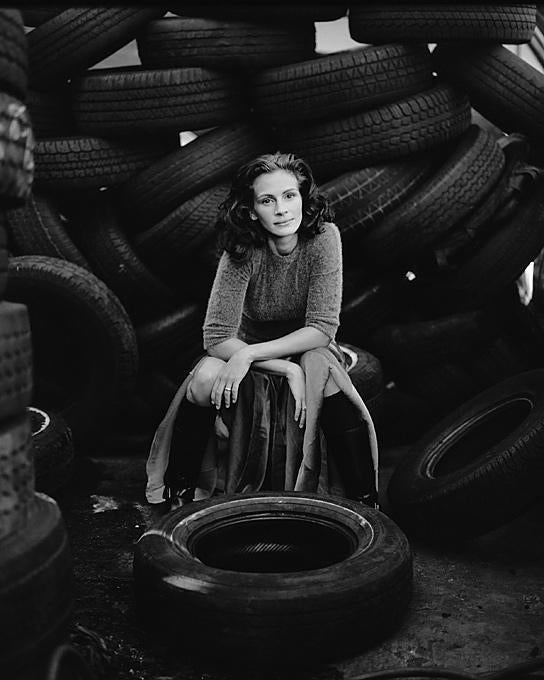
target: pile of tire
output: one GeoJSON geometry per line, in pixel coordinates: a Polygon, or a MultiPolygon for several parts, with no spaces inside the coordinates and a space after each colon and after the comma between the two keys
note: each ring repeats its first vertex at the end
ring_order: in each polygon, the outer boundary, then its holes
{"type": "MultiPolygon", "coordinates": [[[[0,223],[0,612],[0,673],[1,677],[37,678],[54,647],[66,638],[73,608],[72,565],[66,530],[58,505],[51,497],[36,491],[44,477],[44,464],[49,464],[49,453],[42,450],[43,439],[37,431],[34,438],[32,405],[33,389],[31,319],[27,305],[11,299],[8,293],[8,256],[4,218],[7,211],[23,209],[30,196],[34,172],[33,135],[26,104],[27,88],[27,56],[22,19],[19,10],[0,8],[0,215],[2,219],[0,223]]],[[[41,433],[48,429],[44,422],[41,433]]]]}
{"type": "Polygon", "coordinates": [[[516,299],[515,280],[541,249],[539,141],[537,91],[543,76],[501,45],[528,42],[535,31],[535,5],[422,5],[408,9],[398,5],[284,5],[232,3],[228,6],[187,4],[180,8],[28,8],[23,14],[27,30],[30,82],[28,104],[36,141],[34,186],[28,204],[7,214],[13,295],[36,311],[36,394],[42,404],[67,419],[77,441],[86,442],[95,433],[130,433],[129,444],[142,439],[145,446],[192,357],[200,350],[202,319],[218,256],[213,247],[216,210],[236,166],[260,152],[289,149],[307,158],[334,207],[346,254],[340,341],[360,349],[358,390],[372,404],[382,441],[393,435],[410,441],[443,414],[494,381],[538,362],[532,333],[527,339],[518,329],[534,326],[516,299]],[[346,16],[356,49],[330,54],[316,53],[315,24],[346,16]],[[135,38],[140,65],[102,69],[91,68],[135,38]],[[478,67],[461,69],[449,56],[453,50],[476,63],[495,61],[484,77],[478,67]],[[516,84],[481,96],[479,91],[514,69],[516,84]],[[193,141],[180,145],[180,133],[192,133],[193,141]]]}

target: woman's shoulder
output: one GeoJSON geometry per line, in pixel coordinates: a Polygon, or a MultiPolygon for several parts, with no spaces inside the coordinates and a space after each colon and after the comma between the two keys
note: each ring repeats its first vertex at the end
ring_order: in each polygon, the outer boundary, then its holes
{"type": "Polygon", "coordinates": [[[341,243],[341,238],[339,229],[332,221],[323,223],[321,231],[317,233],[315,237],[311,240],[314,250],[319,251],[325,251],[332,248],[339,247],[341,243]]]}
{"type": "Polygon", "coordinates": [[[232,254],[225,250],[222,251],[219,261],[219,267],[224,270],[228,270],[251,273],[259,263],[262,257],[262,254],[258,248],[251,248],[243,259],[236,258],[232,254]]]}

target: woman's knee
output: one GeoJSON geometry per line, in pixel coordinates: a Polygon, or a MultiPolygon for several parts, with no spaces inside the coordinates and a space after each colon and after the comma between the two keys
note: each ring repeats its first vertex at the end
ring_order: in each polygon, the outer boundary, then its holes
{"type": "Polygon", "coordinates": [[[187,399],[192,403],[203,406],[210,406],[211,391],[216,378],[220,370],[226,364],[223,360],[213,357],[206,357],[202,362],[195,372],[187,388],[187,399]]]}

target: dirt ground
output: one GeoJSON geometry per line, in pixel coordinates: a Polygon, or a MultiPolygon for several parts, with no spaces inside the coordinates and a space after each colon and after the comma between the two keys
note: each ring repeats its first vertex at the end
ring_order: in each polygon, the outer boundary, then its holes
{"type": "MultiPolygon", "coordinates": [[[[144,502],[145,458],[138,456],[99,455],[94,456],[79,459],[74,483],[57,498],[66,523],[73,551],[76,603],[71,641],[84,655],[100,680],[345,680],[373,671],[402,667],[438,666],[477,674],[544,657],[544,543],[541,536],[544,523],[544,502],[511,523],[464,545],[446,550],[414,543],[414,595],[405,623],[392,637],[356,656],[326,665],[312,665],[302,668],[246,668],[242,660],[235,669],[217,661],[181,657],[172,649],[152,640],[134,610],[132,566],[133,547],[140,535],[156,518],[153,508],[144,502]]],[[[391,471],[397,452],[385,458],[384,479],[391,471]]]]}

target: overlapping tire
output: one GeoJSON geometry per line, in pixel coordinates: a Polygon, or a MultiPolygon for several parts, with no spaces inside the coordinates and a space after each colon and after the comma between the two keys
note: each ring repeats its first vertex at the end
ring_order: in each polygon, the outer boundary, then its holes
{"type": "Polygon", "coordinates": [[[463,540],[497,527],[520,514],[542,495],[540,470],[544,420],[543,400],[544,374],[541,369],[516,375],[490,388],[461,405],[420,439],[399,463],[389,484],[388,494],[394,513],[400,524],[412,533],[443,540],[453,537],[463,540]]]}
{"type": "MultiPolygon", "coordinates": [[[[38,137],[36,178],[39,191],[62,199],[65,232],[97,275],[126,307],[145,358],[145,371],[165,370],[164,361],[153,357],[155,343],[167,342],[171,377],[182,375],[193,346],[193,327],[176,343],[166,328],[176,328],[184,309],[203,308],[215,267],[213,215],[235,166],[262,151],[281,149],[298,152],[312,164],[321,188],[331,197],[344,243],[346,269],[353,274],[343,306],[343,341],[366,350],[374,329],[386,322],[395,328],[442,318],[478,316],[489,300],[513,284],[524,261],[538,255],[540,214],[531,196],[531,186],[537,186],[539,158],[511,160],[492,134],[470,125],[474,109],[502,130],[524,132],[533,145],[540,134],[534,125],[538,82],[519,57],[498,44],[529,41],[535,22],[534,5],[492,7],[423,5],[415,7],[358,5],[349,9],[348,23],[354,39],[365,43],[357,50],[325,55],[313,54],[314,22],[344,17],[347,8],[326,6],[237,6],[186,5],[143,19],[136,9],[127,25],[120,9],[72,10],[60,13],[31,32],[31,112],[36,110],[38,137]],[[142,66],[91,71],[79,57],[68,65],[66,46],[84,32],[84,59],[100,59],[114,32],[137,38],[142,66]],[[37,56],[58,29],[63,38],[49,54],[55,62],[40,86],[41,105],[36,96],[37,56]],[[90,211],[83,220],[76,191],[86,190],[86,201],[96,202],[101,189],[112,212],[105,222],[90,211]],[[60,129],[47,111],[47,96],[68,90],[73,121],[59,111],[60,129]],[[112,32],[100,39],[95,32],[99,15],[111,19],[112,32]],[[420,285],[408,287],[418,309],[405,302],[407,269],[420,285]],[[182,129],[198,133],[196,140],[179,147],[176,137],[182,129]],[[518,226],[528,218],[536,225],[525,234],[518,226]],[[439,42],[432,56],[422,43],[439,42]],[[445,298],[423,291],[436,285],[445,298]],[[485,281],[475,273],[478,267],[489,273],[485,281]],[[219,31],[224,43],[213,43],[219,31]],[[481,283],[481,294],[470,294],[481,283]]],[[[447,358],[443,373],[457,398],[468,396],[491,379],[489,371],[468,366],[468,355],[447,358]]],[[[434,367],[423,370],[414,390],[433,392],[440,378],[434,367]]],[[[385,344],[375,347],[376,360],[387,363],[387,380],[403,382],[403,375],[391,367],[385,344]]],[[[485,342],[501,344],[503,329],[485,342]]],[[[56,255],[67,260],[70,243],[56,255]]]]}
{"type": "Polygon", "coordinates": [[[32,324],[34,343],[34,359],[35,405],[61,414],[69,424],[76,438],[83,438],[94,431],[99,423],[108,419],[111,402],[128,390],[137,370],[137,344],[132,324],[125,310],[109,288],[95,276],[77,265],[60,259],[43,256],[19,256],[10,259],[6,296],[8,300],[23,302],[27,305],[32,324]]]}

